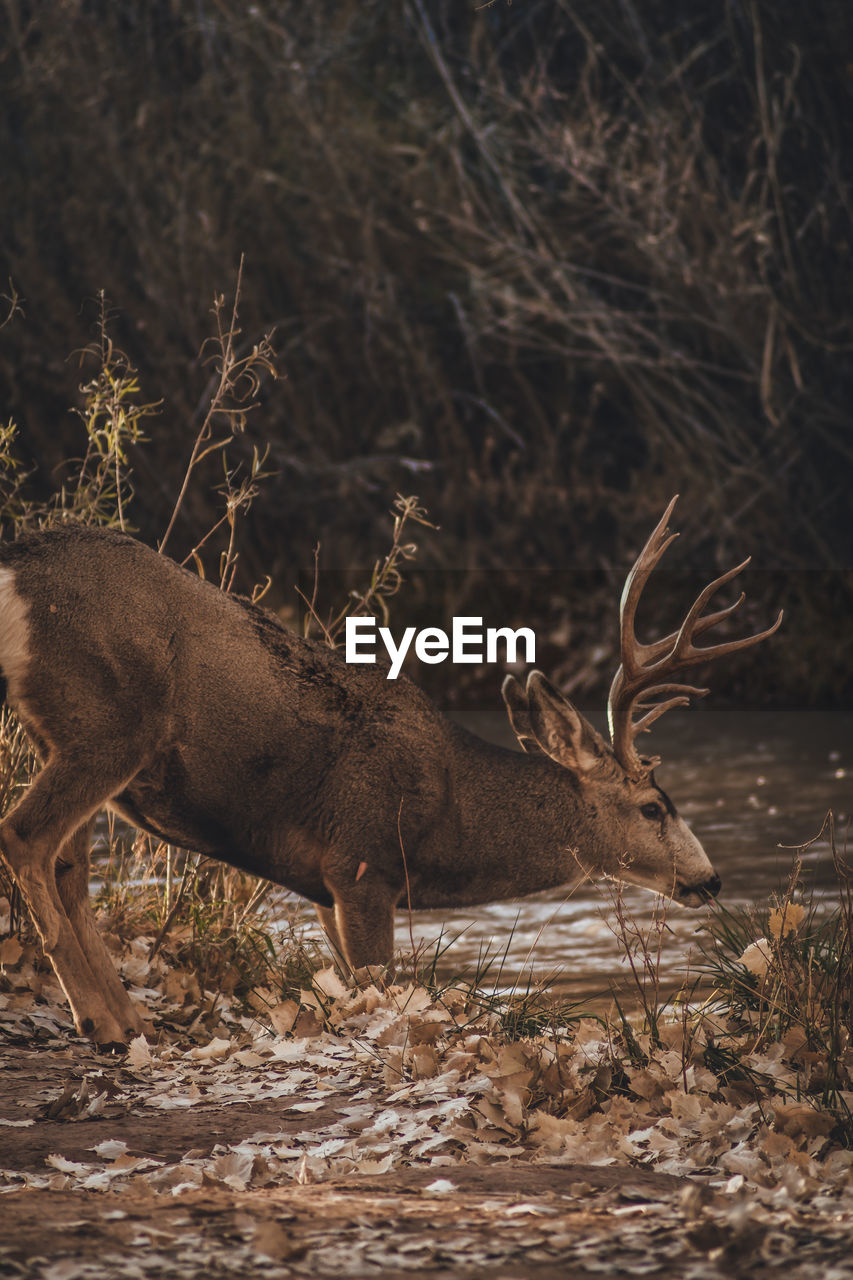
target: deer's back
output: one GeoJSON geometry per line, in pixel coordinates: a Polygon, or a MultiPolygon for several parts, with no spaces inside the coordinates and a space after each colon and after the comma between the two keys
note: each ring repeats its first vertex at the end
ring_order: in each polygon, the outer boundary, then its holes
{"type": "MultiPolygon", "coordinates": [[[[23,631],[5,637],[5,649],[13,658],[7,673],[12,700],[47,717],[46,736],[52,742],[63,725],[83,722],[98,710],[108,720],[110,708],[121,714],[135,706],[139,719],[196,719],[200,733],[253,701],[262,711],[271,699],[271,671],[246,609],[201,579],[132,538],[113,531],[68,525],[36,534],[0,548],[0,573],[5,606],[18,618],[23,610],[23,631]],[[62,692],[62,716],[49,710],[51,688],[62,692]],[[215,704],[222,710],[212,724],[205,723],[208,709],[215,704]]],[[[7,668],[0,636],[0,664],[7,668]]]]}
{"type": "Polygon", "coordinates": [[[388,681],[381,666],[347,667],[340,652],[288,632],[273,615],[247,601],[231,597],[133,538],[114,532],[68,525],[0,546],[0,615],[12,621],[0,627],[0,663],[12,701],[41,750],[94,751],[120,744],[139,764],[123,798],[127,812],[156,830],[177,812],[186,813],[185,830],[171,826],[165,833],[180,842],[222,853],[217,835],[191,837],[203,813],[212,833],[226,828],[234,840],[241,825],[257,833],[284,810],[295,825],[325,840],[345,811],[351,820],[373,821],[386,796],[405,790],[412,796],[412,818],[421,820],[443,802],[443,738],[450,728],[439,712],[409,680],[388,681]]]}

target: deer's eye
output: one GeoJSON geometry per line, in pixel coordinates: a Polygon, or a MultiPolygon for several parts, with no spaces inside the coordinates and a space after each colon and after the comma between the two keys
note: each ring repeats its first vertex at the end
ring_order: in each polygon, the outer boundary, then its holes
{"type": "Polygon", "coordinates": [[[663,815],[661,807],[655,802],[651,802],[642,805],[640,809],[642,816],[651,821],[658,821],[662,819],[663,815]]]}

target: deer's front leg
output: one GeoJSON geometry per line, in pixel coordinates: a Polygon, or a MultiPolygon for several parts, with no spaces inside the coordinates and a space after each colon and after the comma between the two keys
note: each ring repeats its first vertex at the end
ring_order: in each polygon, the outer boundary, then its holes
{"type": "Polygon", "coordinates": [[[334,907],[326,907],[315,904],[315,909],[335,959],[341,966],[346,966],[346,961],[341,940],[337,930],[336,920],[334,907]]]}
{"type": "Polygon", "coordinates": [[[334,909],[318,908],[318,913],[334,947],[353,970],[369,965],[387,965],[393,957],[394,914],[398,893],[365,861],[354,862],[342,858],[326,868],[324,877],[335,902],[334,909]]]}

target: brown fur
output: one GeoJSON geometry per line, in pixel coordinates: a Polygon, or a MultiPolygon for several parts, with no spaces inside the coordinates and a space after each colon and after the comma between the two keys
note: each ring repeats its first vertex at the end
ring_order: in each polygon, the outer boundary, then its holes
{"type": "Polygon", "coordinates": [[[13,622],[0,632],[0,667],[11,700],[40,753],[43,770],[0,828],[0,849],[25,895],[80,1028],[101,1042],[124,1041],[140,1024],[95,930],[87,897],[88,837],[94,814],[107,805],[154,835],[276,881],[316,903],[337,947],[352,967],[391,959],[394,910],[410,890],[413,908],[468,904],[522,895],[597,874],[623,877],[695,905],[720,886],[703,851],[671,806],[661,803],[660,821],[641,816],[640,807],[662,798],[652,778],[632,779],[615,760],[611,748],[537,672],[523,688],[509,679],[504,694],[526,755],[492,746],[447,720],[409,679],[388,680],[382,665],[347,665],[340,652],[289,633],[272,615],[213,586],[124,534],[66,525],[0,548],[0,607],[13,622]]]}

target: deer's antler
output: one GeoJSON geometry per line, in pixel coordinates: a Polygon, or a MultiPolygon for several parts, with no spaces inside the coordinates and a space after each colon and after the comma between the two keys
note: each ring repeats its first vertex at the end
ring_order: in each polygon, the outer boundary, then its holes
{"type": "Polygon", "coordinates": [[[703,617],[703,611],[714,594],[743,570],[750,558],[720,576],[703,589],[692,605],[678,631],[650,644],[639,643],[635,634],[635,618],[637,606],[648,578],[677,533],[667,533],[667,525],[677,500],[677,494],[671,501],[627,577],[620,602],[621,663],[612,683],[608,699],[608,718],[614,754],[621,765],[631,776],[639,776],[648,771],[651,764],[642,762],[633,740],[671,707],[688,704],[690,696],[704,696],[709,690],[675,682],[671,678],[685,668],[750,647],[773,634],[782,622],[782,610],[772,626],[757,634],[705,647],[697,647],[693,641],[736,611],[745,598],[744,592],[729,606],[703,617]],[[637,719],[633,718],[637,710],[644,713],[637,719]]]}

